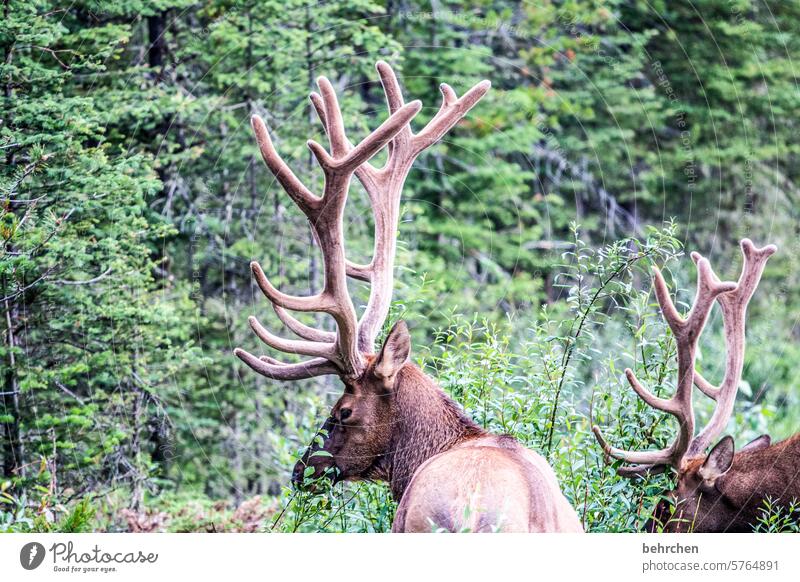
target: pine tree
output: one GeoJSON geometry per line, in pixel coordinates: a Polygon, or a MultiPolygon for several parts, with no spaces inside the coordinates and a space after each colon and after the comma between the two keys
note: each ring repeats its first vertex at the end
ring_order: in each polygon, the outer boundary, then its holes
{"type": "Polygon", "coordinates": [[[1,138],[5,159],[0,180],[3,246],[0,273],[4,327],[2,353],[3,476],[20,485],[42,482],[53,496],[67,487],[88,490],[102,483],[124,482],[134,487],[134,504],[138,503],[149,471],[148,424],[160,416],[156,385],[169,374],[187,343],[186,303],[177,290],[155,280],[154,251],[172,229],[168,224],[150,221],[146,202],[161,188],[150,159],[108,141],[105,101],[111,96],[85,80],[113,72],[104,64],[122,51],[130,31],[111,22],[89,27],[80,8],[63,14],[52,2],[6,2],[0,37],[6,57],[0,71],[4,87],[1,138]]]}

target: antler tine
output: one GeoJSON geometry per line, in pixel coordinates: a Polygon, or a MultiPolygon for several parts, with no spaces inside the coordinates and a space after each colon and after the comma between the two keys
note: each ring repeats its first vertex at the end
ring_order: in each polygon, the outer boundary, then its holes
{"type": "MultiPolygon", "coordinates": [[[[726,350],[726,366],[722,383],[717,388],[695,371],[694,382],[703,393],[716,401],[715,409],[708,423],[692,441],[686,453],[687,458],[695,457],[703,454],[705,450],[719,435],[724,429],[732,413],[744,365],[745,343],[745,323],[747,307],[759,283],[767,261],[777,250],[776,245],[768,245],[759,249],[748,239],[743,239],[740,244],[743,257],[743,264],[740,276],[734,290],[720,295],[717,299],[722,312],[726,350]]],[[[697,261],[702,260],[698,255],[692,257],[697,261]]]]}
{"type": "MultiPolygon", "coordinates": [[[[370,298],[359,323],[359,345],[362,350],[372,353],[376,338],[389,312],[392,297],[394,260],[402,189],[413,162],[422,151],[436,142],[475,106],[491,87],[489,81],[483,81],[472,88],[460,99],[455,99],[455,93],[447,85],[442,85],[443,103],[437,115],[416,135],[408,127],[398,132],[390,144],[389,156],[384,167],[379,171],[365,164],[356,174],[367,192],[373,209],[374,227],[374,245],[372,259],[368,265],[349,264],[350,276],[371,282],[370,298]]],[[[402,91],[392,67],[384,61],[380,61],[375,65],[379,74],[389,110],[394,111],[402,109],[403,101],[402,91]]]]}
{"type": "Polygon", "coordinates": [[[329,80],[325,76],[318,77],[317,83],[320,90],[320,95],[312,93],[310,97],[316,108],[318,107],[315,102],[321,97],[322,110],[324,114],[324,121],[331,148],[331,153],[337,157],[344,157],[350,149],[345,133],[343,119],[336,94],[329,80]]]}
{"type": "Polygon", "coordinates": [[[336,333],[316,329],[302,323],[284,309],[273,303],[273,309],[280,320],[293,332],[298,336],[309,341],[320,342],[334,342],[336,338],[336,333]]]}
{"type": "MultiPolygon", "coordinates": [[[[699,390],[711,399],[716,400],[719,395],[719,388],[708,382],[696,369],[694,372],[694,384],[699,390]]],[[[703,259],[702,255],[697,252],[692,252],[690,255],[694,263],[698,265],[701,259],[703,259]]],[[[715,281],[720,281],[712,269],[711,275],[715,281]]]]}
{"type": "MultiPolygon", "coordinates": [[[[361,165],[373,156],[406,125],[421,108],[420,102],[413,102],[397,110],[377,129],[354,148],[349,149],[343,136],[343,126],[340,137],[331,137],[332,148],[343,152],[339,158],[330,157],[316,142],[309,142],[309,146],[325,172],[325,189],[322,199],[324,212],[320,212],[313,226],[323,252],[325,279],[323,294],[331,298],[334,308],[327,311],[336,319],[338,331],[337,344],[342,356],[346,376],[358,375],[364,366],[362,354],[358,344],[358,323],[354,307],[347,288],[347,264],[344,252],[343,213],[351,176],[361,165]]],[[[326,124],[333,135],[339,132],[337,119],[341,119],[337,105],[331,97],[332,90],[326,82],[321,81],[326,124]]]]}
{"type": "Polygon", "coordinates": [[[279,155],[273,145],[266,125],[261,117],[254,114],[251,118],[251,125],[265,163],[287,193],[306,215],[313,214],[318,207],[320,200],[305,187],[279,155]]]}
{"type": "Polygon", "coordinates": [[[323,358],[317,358],[303,362],[291,364],[283,363],[265,356],[259,358],[240,348],[235,348],[234,354],[256,372],[271,379],[288,381],[306,379],[322,375],[335,374],[339,372],[338,368],[331,362],[323,358]]]}
{"type": "Polygon", "coordinates": [[[625,368],[625,374],[627,379],[634,391],[645,403],[654,408],[671,414],[675,413],[677,408],[675,400],[669,399],[664,399],[654,395],[639,382],[634,373],[630,368],[625,368]]]}
{"type": "Polygon", "coordinates": [[[743,258],[743,267],[737,285],[737,292],[723,298],[725,303],[745,309],[756,289],[759,283],[768,259],[777,251],[777,245],[771,244],[759,249],[754,244],[750,239],[746,238],[740,242],[743,258]]]}
{"type": "Polygon", "coordinates": [[[663,317],[674,334],[678,334],[685,324],[685,321],[678,312],[674,305],[667,285],[659,268],[653,265],[654,282],[654,286],[656,297],[662,312],[663,317]]]}
{"type": "MultiPolygon", "coordinates": [[[[350,177],[359,167],[370,159],[388,143],[421,109],[421,102],[413,101],[396,111],[382,125],[356,146],[340,157],[330,156],[319,144],[312,140],[308,140],[308,146],[327,175],[336,176],[340,175],[350,177]]],[[[333,115],[330,106],[326,103],[325,111],[326,127],[330,129],[329,138],[332,144],[336,143],[335,149],[341,148],[347,141],[340,136],[335,137],[340,130],[337,125],[336,119],[340,119],[340,115],[333,115]]]]}
{"type": "Polygon", "coordinates": [[[275,379],[299,379],[335,371],[347,376],[356,376],[364,369],[364,360],[358,348],[358,322],[354,306],[347,289],[347,264],[344,254],[343,227],[343,213],[352,174],[364,163],[377,153],[405,127],[421,108],[420,102],[413,102],[400,108],[358,145],[352,148],[346,138],[337,99],[330,83],[324,77],[318,80],[322,96],[312,96],[312,101],[323,119],[331,142],[331,155],[313,140],[307,143],[323,169],[325,176],[324,192],[321,197],[315,196],[304,186],[278,154],[273,145],[266,125],[260,117],[253,116],[252,125],[265,162],[292,199],[305,214],[322,251],[325,277],[322,293],[307,297],[300,297],[284,294],[272,285],[257,262],[250,263],[257,284],[273,305],[280,320],[304,340],[288,340],[270,333],[254,318],[250,318],[250,324],[258,337],[268,345],[283,352],[321,357],[301,364],[283,364],[271,359],[261,360],[242,350],[237,350],[235,354],[257,372],[275,379]],[[336,320],[337,331],[332,342],[329,332],[313,330],[284,310],[326,312],[336,320]]]}
{"type": "MultiPolygon", "coordinates": [[[[392,112],[403,106],[404,101],[401,88],[394,72],[390,65],[383,61],[376,62],[376,69],[380,77],[386,100],[389,111],[392,112]]],[[[389,154],[392,158],[396,147],[406,149],[409,142],[413,136],[410,126],[399,132],[396,138],[390,143],[389,154]]]]}
{"type": "Polygon", "coordinates": [[[438,112],[422,131],[413,137],[415,155],[439,140],[445,134],[491,89],[491,84],[487,79],[474,86],[460,98],[456,98],[456,94],[450,86],[444,83],[439,86],[442,94],[442,103],[438,112]]]}
{"type": "Polygon", "coordinates": [[[400,198],[404,181],[416,156],[439,139],[463,117],[490,88],[488,81],[479,83],[459,99],[449,86],[442,85],[443,100],[439,111],[418,135],[412,134],[409,123],[422,107],[418,100],[405,104],[397,78],[388,63],[380,62],[376,65],[385,93],[391,116],[355,147],[347,138],[339,105],[333,86],[324,76],[318,79],[319,93],[311,93],[311,101],[324,127],[330,143],[330,153],[313,140],[307,145],[322,167],[325,177],[324,193],[318,198],[305,187],[276,152],[262,118],[253,116],[252,124],[265,162],[292,199],[308,218],[315,238],[323,254],[324,283],[322,292],[307,298],[284,294],[272,285],[257,262],[251,265],[256,282],[273,306],[279,319],[303,340],[290,340],[278,337],[267,330],[253,317],[249,323],[260,339],[273,348],[286,352],[319,357],[299,364],[285,364],[269,358],[258,358],[243,350],[236,349],[236,355],[257,372],[275,379],[298,379],[331,372],[353,377],[364,369],[363,354],[373,352],[375,339],[388,313],[391,301],[400,198]],[[359,265],[347,260],[344,251],[343,213],[352,174],[357,176],[367,190],[373,210],[375,229],[373,256],[369,264],[359,265]],[[300,322],[285,310],[326,312],[336,320],[336,334],[314,329],[300,322]],[[357,320],[354,306],[347,289],[347,276],[371,283],[370,298],[361,320],[357,320]],[[389,148],[388,162],[379,171],[367,162],[387,144],[389,148]]]}
{"type": "Polygon", "coordinates": [[[712,400],[717,400],[719,397],[720,391],[719,387],[715,386],[707,380],[695,369],[694,378],[694,384],[700,391],[712,400]]]}
{"type": "Polygon", "coordinates": [[[376,63],[376,69],[379,74],[389,110],[391,113],[403,106],[404,101],[401,88],[393,69],[389,64],[381,60],[376,63]]]}
{"type": "Polygon", "coordinates": [[[627,451],[610,446],[597,425],[592,427],[594,435],[603,449],[606,455],[625,462],[638,464],[636,468],[622,467],[618,469],[618,475],[631,477],[647,472],[653,472],[661,465],[674,464],[676,457],[680,457],[679,449],[686,446],[691,435],[693,425],[691,421],[687,423],[687,419],[679,390],[671,399],[665,399],[655,396],[640,383],[631,369],[625,368],[625,376],[636,394],[648,405],[676,417],[679,423],[679,437],[669,446],[663,449],[652,451],[627,451]]]}
{"type": "Polygon", "coordinates": [[[255,333],[264,343],[277,350],[287,353],[292,353],[301,355],[323,357],[338,365],[342,365],[334,342],[329,343],[325,342],[301,340],[290,340],[282,338],[273,334],[263,327],[256,317],[250,316],[248,320],[250,327],[255,333]]]}
{"type": "Polygon", "coordinates": [[[711,309],[715,301],[723,294],[735,290],[738,284],[732,282],[721,282],[713,271],[708,260],[702,257],[697,253],[692,254],[697,257],[696,265],[698,270],[697,289],[695,301],[686,320],[687,326],[686,333],[695,338],[699,337],[704,327],[711,309]]]}
{"type": "Polygon", "coordinates": [[[673,456],[674,449],[675,445],[659,450],[647,451],[628,451],[612,447],[606,440],[598,426],[594,425],[592,429],[597,441],[601,446],[605,454],[611,457],[625,462],[646,465],[651,468],[662,464],[668,464],[673,456]]]}
{"type": "Polygon", "coordinates": [[[694,417],[692,405],[692,387],[695,380],[695,366],[697,342],[716,298],[736,288],[736,283],[722,282],[717,278],[706,259],[693,255],[698,271],[696,295],[689,313],[685,318],[680,315],[674,305],[666,283],[659,269],[654,267],[654,285],[656,296],[664,318],[675,336],[678,350],[678,379],[674,395],[669,400],[658,397],[641,385],[630,368],[625,370],[626,378],[637,395],[648,405],[676,417],[679,425],[678,435],[671,445],[663,449],[654,451],[626,451],[610,447],[597,426],[593,427],[594,435],[607,455],[628,463],[635,463],[637,467],[623,467],[618,470],[618,474],[629,477],[659,470],[662,465],[671,465],[679,470],[694,433],[694,417]]]}
{"type": "Polygon", "coordinates": [[[258,262],[254,261],[251,264],[251,270],[256,281],[259,287],[271,303],[280,307],[297,311],[329,311],[334,308],[332,300],[324,294],[320,294],[304,297],[299,297],[285,294],[276,289],[269,281],[258,262]]]}
{"type": "MultiPolygon", "coordinates": [[[[374,217],[374,247],[371,262],[363,266],[346,260],[346,269],[348,276],[371,284],[370,296],[366,309],[359,322],[359,349],[367,353],[374,351],[375,340],[388,314],[392,296],[394,260],[401,194],[405,179],[415,159],[422,151],[436,142],[460,120],[489,90],[491,83],[484,81],[475,86],[459,99],[449,85],[441,84],[443,102],[438,112],[422,131],[415,135],[408,125],[402,127],[389,143],[389,154],[386,164],[379,170],[368,163],[361,164],[354,172],[368,193],[374,217]]],[[[346,137],[342,126],[332,110],[335,96],[327,80],[320,80],[320,94],[311,94],[311,101],[328,135],[332,149],[339,147],[348,152],[352,147],[346,137]]],[[[376,65],[390,113],[395,114],[406,108],[400,86],[392,67],[384,61],[379,61],[376,65]]]]}

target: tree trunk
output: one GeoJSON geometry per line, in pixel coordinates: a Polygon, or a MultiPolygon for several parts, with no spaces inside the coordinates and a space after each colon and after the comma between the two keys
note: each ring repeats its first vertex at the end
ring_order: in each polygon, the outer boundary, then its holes
{"type": "Polygon", "coordinates": [[[148,53],[148,63],[151,68],[160,70],[163,65],[166,47],[165,36],[166,13],[164,12],[148,17],[147,21],[148,27],[148,38],[150,45],[148,53]]]}
{"type": "Polygon", "coordinates": [[[132,384],[134,395],[132,413],[132,417],[133,423],[131,441],[131,449],[130,454],[134,470],[132,494],[131,495],[131,509],[137,513],[141,511],[143,507],[144,487],[144,475],[141,469],[141,422],[143,411],[143,399],[141,389],[132,384]]]}
{"type": "MultiPolygon", "coordinates": [[[[24,476],[23,462],[24,450],[21,438],[20,419],[19,386],[16,367],[15,355],[13,350],[16,344],[13,323],[16,319],[17,307],[5,299],[4,305],[6,316],[6,336],[7,364],[2,391],[0,414],[7,415],[12,418],[3,424],[3,441],[2,445],[3,471],[4,477],[10,479],[16,476],[24,476]]],[[[6,278],[3,277],[2,291],[4,296],[9,296],[9,291],[6,278]]]]}

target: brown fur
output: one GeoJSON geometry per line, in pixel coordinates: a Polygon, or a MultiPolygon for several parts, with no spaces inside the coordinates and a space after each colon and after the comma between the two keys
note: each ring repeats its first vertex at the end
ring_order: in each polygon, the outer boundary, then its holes
{"type": "Polygon", "coordinates": [[[729,469],[712,479],[704,479],[700,471],[709,458],[705,456],[687,461],[679,475],[676,489],[668,493],[669,502],[661,502],[655,513],[655,520],[648,524],[649,531],[658,531],[661,523],[665,532],[750,532],[756,524],[766,499],[771,498],[776,504],[785,508],[794,500],[800,501],[800,433],[769,447],[751,451],[745,450],[736,453],[729,469]]]}
{"type": "Polygon", "coordinates": [[[523,447],[514,437],[491,435],[478,426],[427,376],[415,365],[404,362],[388,381],[374,372],[383,354],[369,361],[367,370],[361,378],[346,385],[345,393],[333,408],[327,424],[328,435],[321,446],[310,446],[295,469],[295,481],[299,484],[307,467],[314,467],[314,479],[334,466],[337,480],[386,480],[394,497],[400,502],[393,526],[395,532],[447,530],[453,531],[582,531],[578,518],[560,491],[555,475],[541,456],[523,447]],[[344,409],[352,411],[346,420],[339,420],[344,409]],[[313,456],[320,449],[327,451],[332,456],[313,456]]]}
{"type": "Polygon", "coordinates": [[[576,514],[561,493],[552,470],[539,455],[527,449],[512,437],[488,435],[467,440],[428,460],[417,470],[400,503],[393,526],[393,532],[426,532],[438,528],[453,532],[465,531],[476,532],[578,532],[582,530],[576,514]],[[446,520],[436,519],[443,513],[448,516],[446,520]]]}

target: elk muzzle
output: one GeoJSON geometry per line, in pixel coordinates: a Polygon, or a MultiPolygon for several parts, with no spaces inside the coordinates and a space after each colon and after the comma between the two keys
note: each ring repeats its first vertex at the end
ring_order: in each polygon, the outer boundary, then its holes
{"type": "Polygon", "coordinates": [[[328,418],[322,426],[315,437],[293,469],[291,481],[295,488],[315,493],[319,480],[324,476],[329,476],[333,483],[338,481],[338,473],[333,456],[325,448],[329,440],[327,436],[334,427],[334,418],[328,418]]]}

